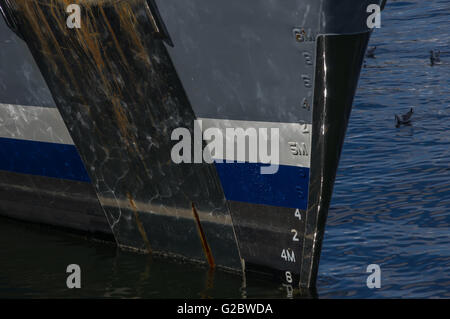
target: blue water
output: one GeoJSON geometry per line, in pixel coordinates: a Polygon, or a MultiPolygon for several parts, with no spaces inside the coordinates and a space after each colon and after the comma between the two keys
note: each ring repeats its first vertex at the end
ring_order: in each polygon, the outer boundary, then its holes
{"type": "Polygon", "coordinates": [[[450,1],[446,0],[418,1],[390,1],[382,15],[382,27],[374,32],[370,43],[370,47],[377,46],[374,59],[366,59],[366,66],[362,72],[337,177],[327,225],[320,266],[318,288],[320,297],[450,297],[450,41],[450,1]],[[373,290],[366,287],[366,267],[370,264],[379,264],[381,268],[381,288],[373,290]],[[395,128],[394,114],[403,114],[414,107],[412,127],[395,128]],[[442,65],[430,66],[429,50],[441,50],[442,65]]]}
{"type": "MultiPolygon", "coordinates": [[[[324,240],[316,293],[321,298],[385,298],[450,297],[450,52],[450,0],[390,1],[382,15],[382,27],[374,32],[369,46],[377,46],[375,59],[367,58],[361,76],[337,177],[324,240]],[[369,289],[366,285],[366,269],[369,264],[378,264],[381,268],[381,289],[369,289]],[[405,114],[412,106],[414,110],[412,126],[395,128],[394,114],[405,114]],[[431,49],[441,51],[442,65],[430,66],[429,53],[431,49]]],[[[195,298],[286,297],[284,289],[261,279],[250,279],[244,289],[240,276],[220,271],[211,274],[202,266],[120,251],[114,245],[95,241],[53,229],[3,220],[0,224],[0,297],[64,297],[195,298]],[[82,289],[69,291],[66,287],[66,266],[77,262],[82,268],[82,289]]]]}

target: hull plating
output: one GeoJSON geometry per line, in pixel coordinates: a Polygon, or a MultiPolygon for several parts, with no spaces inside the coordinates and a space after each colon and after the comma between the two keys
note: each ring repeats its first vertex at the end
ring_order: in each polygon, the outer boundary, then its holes
{"type": "MultiPolygon", "coordinates": [[[[148,252],[155,251],[169,253],[227,268],[259,271],[274,274],[285,283],[311,287],[315,284],[326,217],[346,128],[369,33],[365,24],[368,1],[285,1],[275,4],[268,0],[260,0],[257,5],[239,1],[99,1],[81,2],[84,14],[82,29],[66,29],[63,1],[0,0],[12,27],[25,41],[40,70],[28,54],[2,56],[2,60],[20,60],[19,65],[31,65],[32,79],[24,89],[32,102],[19,101],[12,88],[2,91],[0,115],[14,124],[0,128],[0,151],[18,156],[0,164],[0,170],[82,182],[98,201],[95,210],[104,213],[118,245],[148,252]],[[217,163],[175,164],[171,158],[171,132],[178,127],[187,127],[193,133],[195,119],[202,119],[206,126],[227,127],[249,127],[268,126],[280,129],[280,168],[276,174],[266,176],[258,174],[261,163],[257,160],[232,163],[217,163]],[[290,143],[303,143],[307,149],[300,157],[290,151],[290,143]],[[35,124],[20,125],[17,114],[38,118],[35,124]],[[46,127],[56,128],[55,135],[42,131],[46,127]],[[23,105],[48,106],[50,111],[23,105]],[[34,160],[38,164],[29,166],[24,163],[34,160]],[[41,72],[51,93],[41,78],[41,72]]],[[[15,73],[2,62],[2,75],[15,73]]],[[[13,34],[1,24],[3,34],[13,34]]]]}

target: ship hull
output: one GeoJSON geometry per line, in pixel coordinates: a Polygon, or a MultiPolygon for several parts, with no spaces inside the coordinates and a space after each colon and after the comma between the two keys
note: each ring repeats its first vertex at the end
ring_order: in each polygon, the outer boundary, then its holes
{"type": "MultiPolygon", "coordinates": [[[[1,99],[2,117],[11,123],[1,129],[0,152],[14,155],[1,163],[2,187],[7,194],[16,192],[17,199],[1,198],[2,213],[12,217],[113,236],[119,246],[126,249],[167,254],[239,271],[255,271],[273,275],[284,284],[309,288],[315,285],[326,218],[336,173],[361,66],[370,33],[366,25],[368,1],[319,1],[296,0],[274,6],[272,1],[260,0],[257,6],[236,1],[97,1],[83,4],[84,22],[80,29],[67,29],[64,8],[59,1],[1,0],[10,31],[4,23],[1,30],[23,46],[17,36],[25,40],[24,53],[2,57],[2,71],[8,84],[7,60],[30,66],[30,75],[21,83],[22,91],[13,82],[6,85],[1,99]],[[197,119],[205,125],[200,132],[209,128],[277,128],[280,133],[280,158],[275,174],[260,175],[262,164],[258,159],[228,162],[225,158],[214,158],[214,163],[174,163],[171,153],[173,146],[172,131],[185,127],[195,137],[197,119]],[[35,209],[12,208],[26,193],[20,186],[27,181],[27,193],[46,193],[58,199],[58,209],[71,206],[63,215],[41,213],[35,209]],[[78,225],[66,216],[72,210],[78,225]],[[300,153],[292,145],[304,145],[300,153]],[[25,96],[29,100],[21,101],[17,96],[25,96]]],[[[44,200],[39,205],[45,206],[45,195],[35,195],[44,200]]]]}

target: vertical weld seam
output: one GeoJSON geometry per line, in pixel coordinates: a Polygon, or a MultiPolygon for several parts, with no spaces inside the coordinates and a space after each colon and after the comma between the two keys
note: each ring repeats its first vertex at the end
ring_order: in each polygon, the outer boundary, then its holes
{"type": "Polygon", "coordinates": [[[215,268],[215,262],[213,257],[212,252],[208,243],[202,226],[194,203],[192,203],[192,209],[198,232],[206,258],[211,269],[215,268]]]}

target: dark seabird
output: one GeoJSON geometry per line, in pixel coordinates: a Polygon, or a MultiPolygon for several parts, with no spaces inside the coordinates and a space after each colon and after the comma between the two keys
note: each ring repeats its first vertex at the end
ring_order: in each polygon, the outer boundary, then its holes
{"type": "Polygon", "coordinates": [[[441,62],[440,57],[440,53],[439,49],[438,51],[431,50],[430,53],[430,61],[432,67],[434,65],[441,62]]]}
{"type": "Polygon", "coordinates": [[[396,113],[395,117],[396,121],[396,126],[397,128],[401,126],[402,125],[410,125],[411,123],[411,118],[414,111],[413,112],[413,108],[411,108],[406,114],[399,116],[396,113]]]}
{"type": "Polygon", "coordinates": [[[377,47],[375,46],[373,47],[368,49],[366,55],[367,58],[375,58],[375,51],[377,47]]]}

